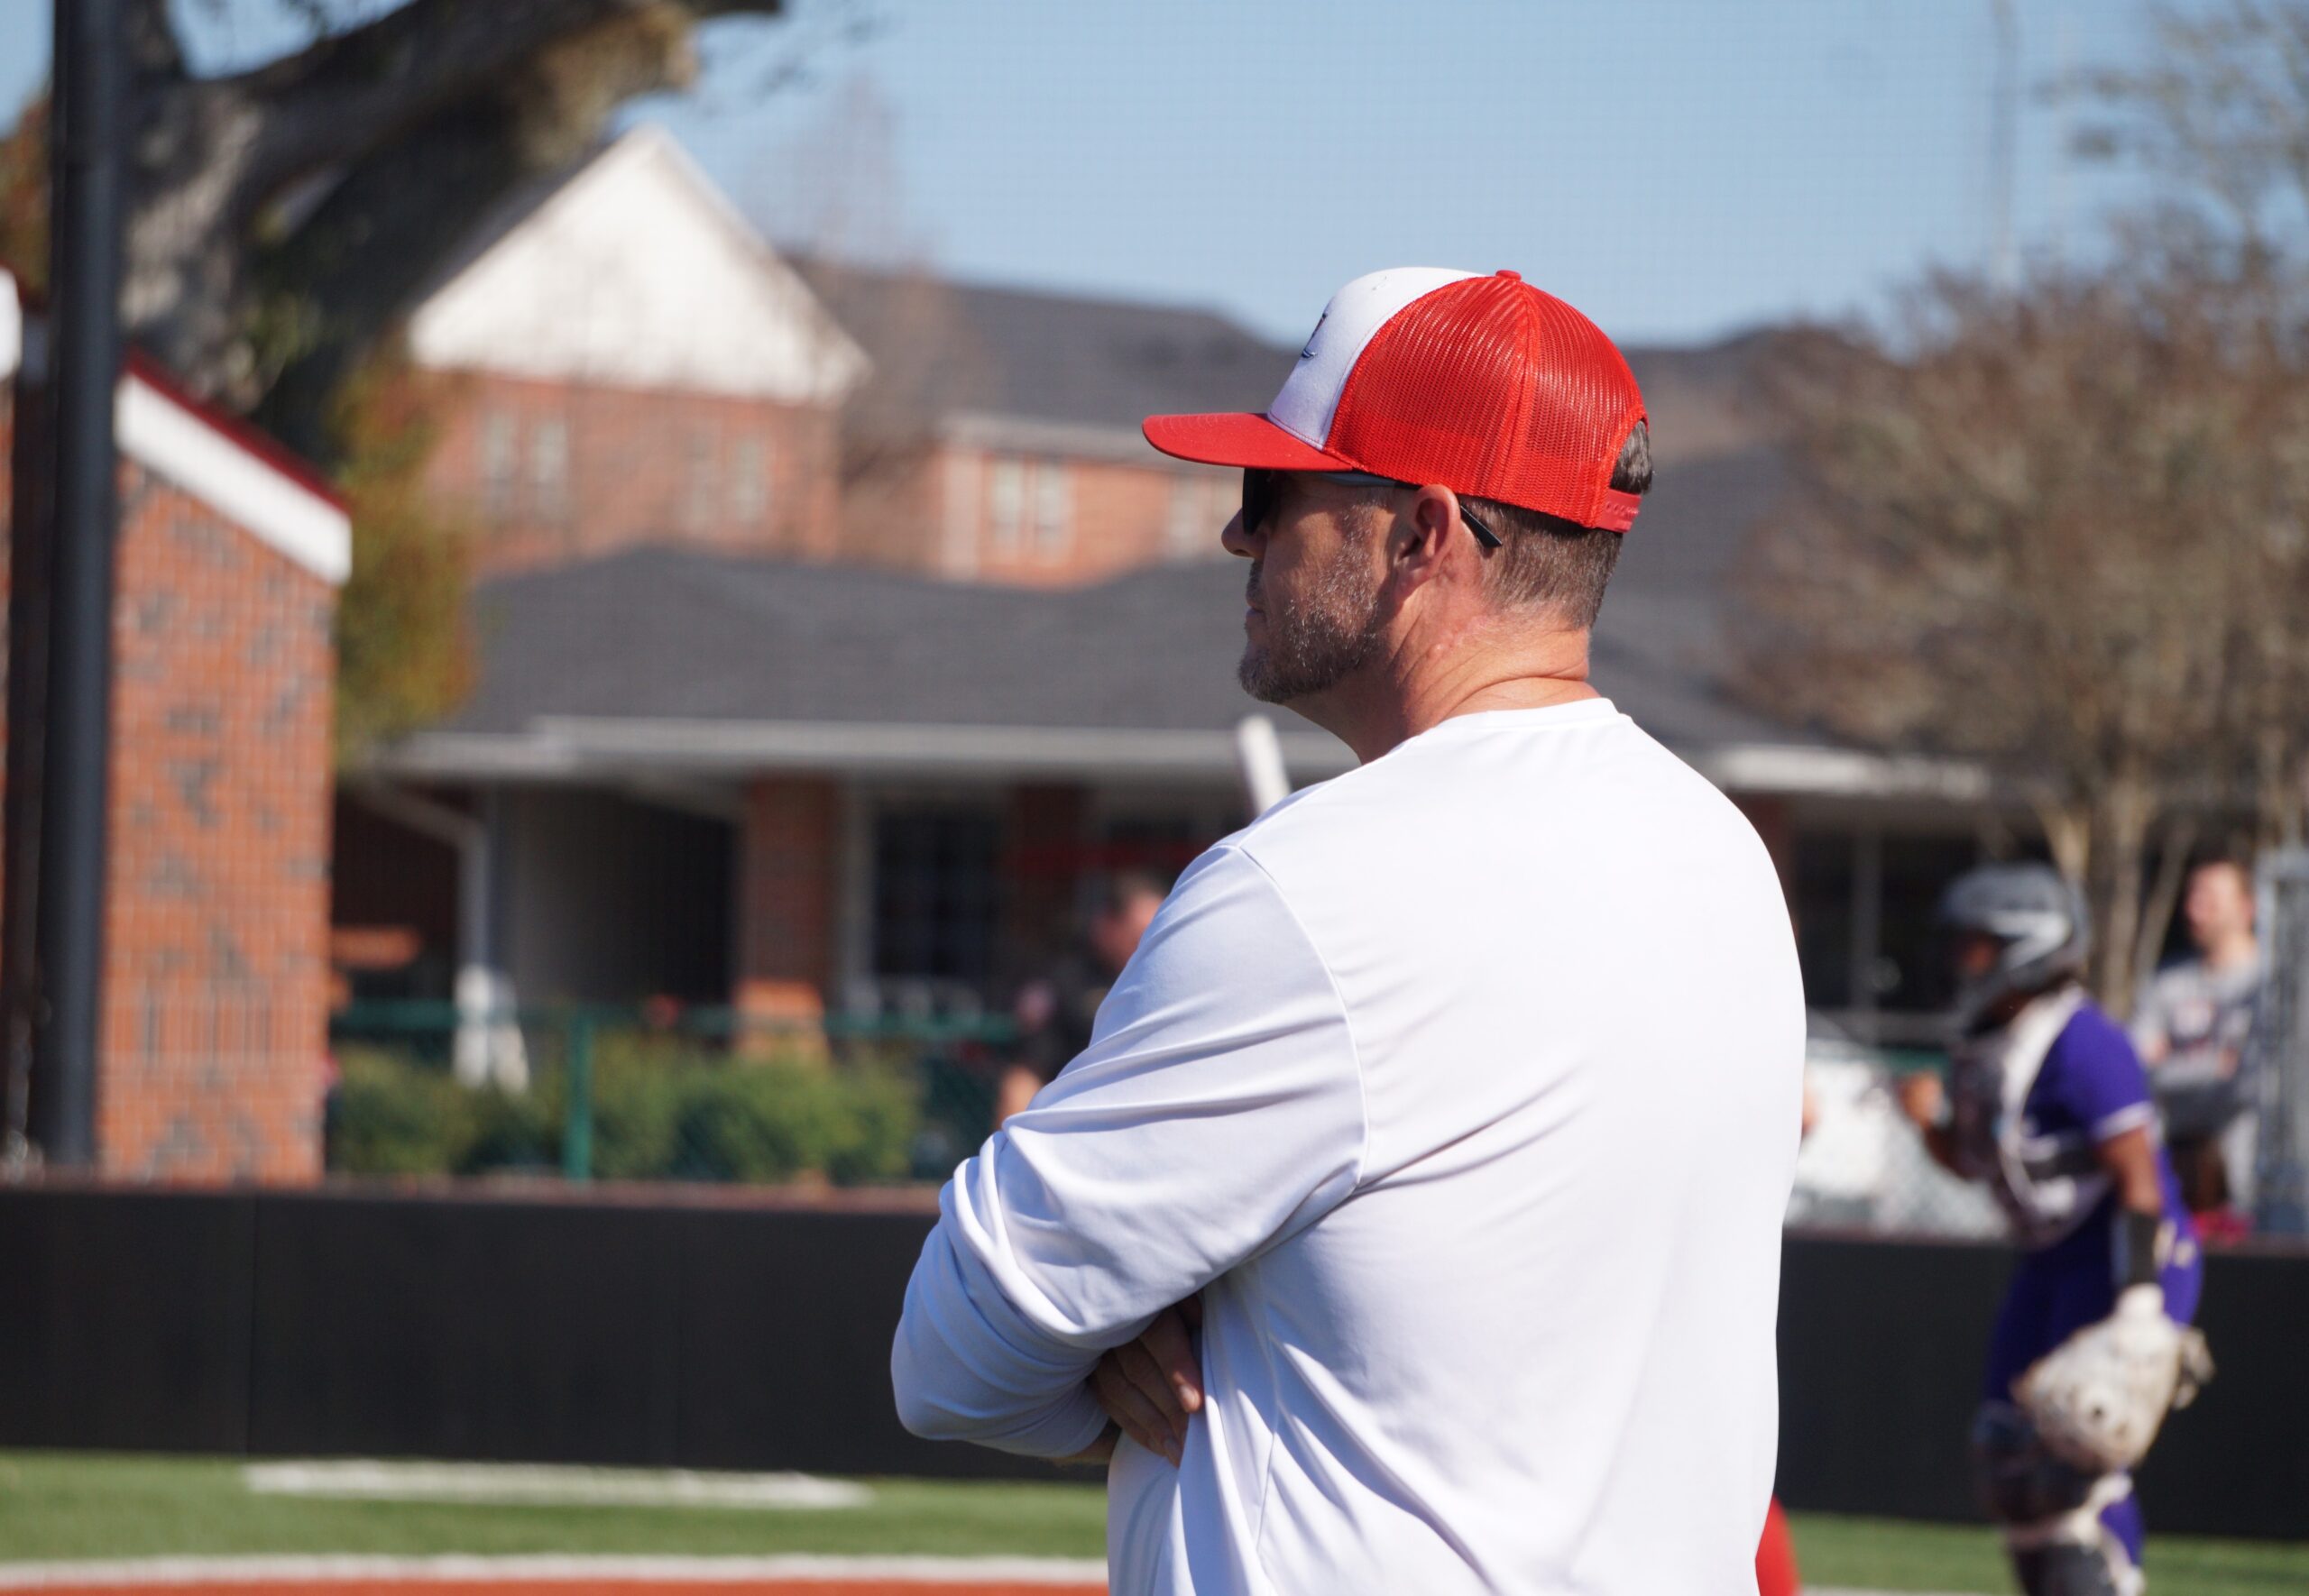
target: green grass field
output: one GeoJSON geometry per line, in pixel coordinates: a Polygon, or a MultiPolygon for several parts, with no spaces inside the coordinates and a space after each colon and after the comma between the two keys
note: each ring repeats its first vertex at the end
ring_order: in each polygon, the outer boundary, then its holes
{"type": "MultiPolygon", "coordinates": [[[[245,1490],[237,1463],[225,1460],[18,1452],[0,1454],[0,1561],[245,1553],[594,1553],[717,1555],[828,1554],[1027,1555],[1095,1558],[1103,1552],[1103,1496],[1097,1484],[997,1484],[877,1481],[871,1506],[820,1511],[364,1502],[264,1496],[245,1490]]],[[[1996,1593],[2009,1589],[1991,1536],[1982,1529],[1799,1515],[1794,1524],[1808,1583],[1874,1590],[1996,1593]]],[[[2309,1588],[2309,1546],[2166,1538],[2151,1546],[2152,1590],[2188,1596],[2262,1596],[2309,1588]]]]}

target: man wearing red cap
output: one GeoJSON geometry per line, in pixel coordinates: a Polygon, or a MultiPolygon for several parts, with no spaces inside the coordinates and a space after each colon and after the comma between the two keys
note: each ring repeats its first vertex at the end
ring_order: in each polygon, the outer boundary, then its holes
{"type": "Polygon", "coordinates": [[[1265,414],[1149,418],[1146,436],[1165,453],[1245,470],[1243,509],[1221,540],[1249,563],[1243,684],[1336,732],[1361,767],[1285,801],[1182,875],[1100,1011],[1090,1047],[954,1176],[914,1278],[892,1353],[899,1413],[913,1431],[1060,1459],[1110,1450],[1109,1553],[1115,1592],[1513,1592],[1632,1596],[1752,1590],[1775,1454],[1778,1237],[1796,1156],[1804,1014],[1791,935],[1772,863],[1739,812],[1587,684],[1587,634],[1651,472],[1643,403],[1624,359],[1592,322],[1514,277],[1411,268],[1362,277],[1336,294],[1265,414]]]}

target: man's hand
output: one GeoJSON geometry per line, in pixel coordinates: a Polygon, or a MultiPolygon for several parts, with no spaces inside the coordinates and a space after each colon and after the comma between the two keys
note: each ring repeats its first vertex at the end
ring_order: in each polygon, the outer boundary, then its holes
{"type": "Polygon", "coordinates": [[[1161,1312],[1136,1340],[1102,1354],[1090,1379],[1093,1393],[1102,1408],[1129,1438],[1176,1465],[1180,1461],[1190,1417],[1202,1407],[1203,1396],[1197,1353],[1191,1336],[1201,1327],[1202,1313],[1200,1296],[1193,1296],[1161,1312]]]}

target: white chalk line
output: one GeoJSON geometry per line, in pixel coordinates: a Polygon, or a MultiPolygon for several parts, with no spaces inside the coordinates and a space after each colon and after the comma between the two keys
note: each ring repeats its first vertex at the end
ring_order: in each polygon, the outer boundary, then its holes
{"type": "MultiPolygon", "coordinates": [[[[346,1555],[308,1555],[176,1556],[79,1562],[0,1564],[0,1589],[30,1590],[56,1587],[221,1584],[311,1584],[363,1581],[419,1583],[459,1581],[536,1582],[619,1582],[704,1584],[773,1582],[907,1581],[926,1585],[1000,1582],[1059,1585],[1103,1584],[1108,1569],[1101,1560],[998,1556],[979,1557],[785,1555],[754,1557],[528,1555],[448,1555],[420,1557],[346,1555]]],[[[1926,1594],[1807,1587],[1807,1596],[1926,1596],[1926,1594]]],[[[1937,1596],[1982,1596],[1947,1591],[1937,1596]]]]}
{"type": "Polygon", "coordinates": [[[720,1473],[557,1465],[491,1464],[332,1460],[251,1463],[241,1470],[245,1487],[254,1493],[344,1500],[537,1505],[685,1507],[790,1510],[825,1510],[864,1507],[874,1500],[869,1487],[794,1472],[720,1473]]]}
{"type": "Polygon", "coordinates": [[[803,1555],[735,1556],[519,1555],[447,1555],[426,1556],[259,1555],[235,1556],[170,1556],[95,1561],[0,1564],[0,1589],[21,1590],[78,1586],[167,1586],[196,1584],[311,1584],[360,1581],[420,1583],[434,1582],[619,1582],[704,1584],[761,1582],[905,1581],[928,1585],[988,1582],[1063,1585],[1103,1583],[1108,1570],[1103,1560],[1017,1557],[845,1556],[803,1555]]]}

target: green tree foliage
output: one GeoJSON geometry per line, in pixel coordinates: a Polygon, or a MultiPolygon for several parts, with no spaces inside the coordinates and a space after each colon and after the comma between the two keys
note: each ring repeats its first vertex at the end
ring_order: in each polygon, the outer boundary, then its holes
{"type": "Polygon", "coordinates": [[[465,528],[441,512],[425,492],[425,472],[455,381],[416,370],[397,346],[373,356],[339,388],[332,420],[340,462],[336,479],[350,507],[354,526],[352,572],[339,597],[336,744],[339,763],[356,760],[381,741],[426,724],[454,709],[470,687],[473,665],[463,600],[468,579],[470,540],[465,528]]]}
{"type": "Polygon", "coordinates": [[[27,104],[14,126],[0,138],[0,266],[35,293],[44,290],[49,267],[47,97],[44,92],[27,104]]]}

